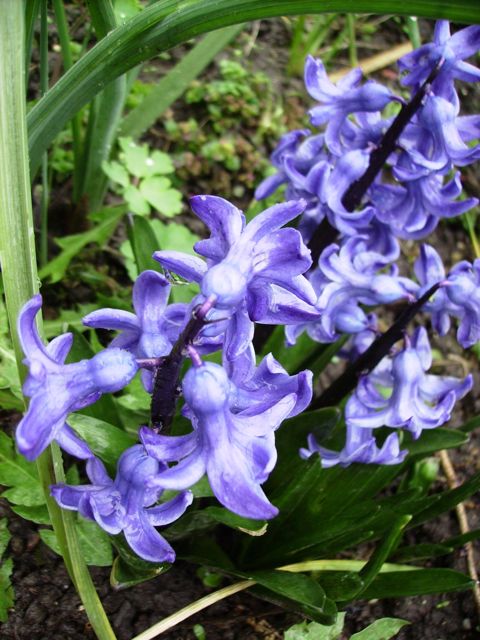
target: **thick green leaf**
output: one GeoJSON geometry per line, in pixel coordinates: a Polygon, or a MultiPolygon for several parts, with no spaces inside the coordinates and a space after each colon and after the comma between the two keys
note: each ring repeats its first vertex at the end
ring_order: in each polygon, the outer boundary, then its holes
{"type": "Polygon", "coordinates": [[[14,604],[14,590],[11,581],[11,577],[13,570],[13,558],[8,558],[0,562],[0,622],[6,622],[8,618],[8,611],[14,604]]]}
{"type": "Polygon", "coordinates": [[[150,580],[160,575],[169,569],[171,565],[165,566],[166,565],[157,566],[151,563],[145,563],[146,566],[141,568],[134,568],[118,555],[113,562],[110,578],[110,583],[113,588],[117,590],[125,589],[150,580]]]}
{"type": "Polygon", "coordinates": [[[326,408],[307,412],[285,421],[277,433],[276,444],[278,455],[278,461],[269,481],[268,488],[268,494],[273,490],[280,491],[280,487],[288,485],[291,481],[293,475],[299,468],[301,474],[305,465],[298,455],[299,448],[307,446],[307,436],[312,432],[321,440],[327,439],[341,418],[341,412],[335,408],[326,408]]]}
{"type": "Polygon", "coordinates": [[[11,507],[14,512],[18,515],[27,520],[34,522],[38,524],[51,524],[50,518],[48,512],[46,505],[35,506],[13,505],[11,507]]]}
{"type": "Polygon", "coordinates": [[[69,120],[98,93],[111,81],[142,62],[176,45],[203,33],[243,22],[278,16],[350,11],[354,9],[355,13],[367,13],[413,15],[470,22],[480,22],[480,6],[477,0],[406,0],[402,3],[393,4],[390,0],[357,0],[353,8],[350,0],[331,0],[327,3],[321,3],[316,0],[267,0],[260,3],[256,0],[237,0],[233,12],[231,0],[192,0],[179,4],[177,0],[166,0],[160,3],[155,3],[104,37],[63,76],[32,109],[28,116],[31,169],[31,176],[35,174],[44,151],[69,120]]]}
{"type": "Polygon", "coordinates": [[[411,504],[407,507],[410,513],[415,514],[409,525],[411,527],[432,519],[449,510],[468,498],[480,489],[480,473],[478,473],[455,489],[448,490],[436,495],[426,497],[418,501],[418,506],[411,504]]]}
{"type": "MultiPolygon", "coordinates": [[[[357,540],[359,535],[371,536],[372,519],[379,518],[381,535],[391,527],[392,512],[389,507],[384,514],[374,500],[379,491],[389,484],[400,470],[392,466],[353,465],[347,469],[336,468],[322,469],[318,455],[306,460],[300,460],[294,472],[288,479],[288,484],[282,484],[268,495],[280,510],[279,516],[270,522],[267,533],[260,538],[250,540],[244,553],[246,561],[252,558],[261,559],[263,566],[274,566],[287,560],[291,561],[311,557],[312,549],[318,554],[323,554],[322,544],[338,537],[341,542],[346,534],[357,540]]],[[[336,553],[336,548],[332,545],[329,552],[336,553]]]]}
{"type": "Polygon", "coordinates": [[[283,326],[277,326],[269,336],[259,356],[260,359],[269,353],[272,353],[276,359],[280,361],[287,371],[291,374],[297,373],[301,370],[307,368],[311,368],[312,363],[316,363],[317,367],[315,372],[315,376],[319,373],[321,368],[319,364],[323,355],[328,354],[329,360],[340,347],[340,340],[333,344],[324,345],[320,345],[312,340],[306,333],[301,334],[294,345],[290,346],[286,345],[285,330],[283,326]]]}
{"type": "Polygon", "coordinates": [[[468,542],[480,539],[480,529],[475,529],[463,534],[448,539],[443,543],[453,548],[457,548],[463,545],[468,542]]]}
{"type": "Polygon", "coordinates": [[[466,433],[470,433],[471,432],[479,427],[480,427],[480,416],[476,416],[468,421],[458,429],[466,433]]]}
{"type": "Polygon", "coordinates": [[[474,582],[466,575],[447,569],[421,569],[410,572],[392,572],[379,574],[368,588],[362,594],[362,598],[367,599],[404,597],[466,590],[472,588],[474,582]]]}
{"type": "Polygon", "coordinates": [[[453,547],[445,544],[439,544],[423,543],[417,545],[407,546],[398,548],[392,556],[395,561],[407,562],[410,561],[416,561],[422,559],[428,559],[448,554],[453,551],[453,547]]]}
{"type": "Polygon", "coordinates": [[[11,537],[11,535],[8,529],[8,522],[6,518],[0,519],[0,560],[6,550],[11,537]]]}
{"type": "Polygon", "coordinates": [[[444,449],[456,448],[468,442],[468,436],[463,431],[443,428],[436,428],[438,429],[425,430],[417,441],[412,440],[405,441],[401,444],[408,449],[411,455],[420,456],[426,456],[444,449]]]}
{"type": "Polygon", "coordinates": [[[168,563],[155,564],[141,559],[133,552],[126,542],[122,535],[116,535],[111,540],[119,555],[115,558],[110,576],[110,582],[113,587],[118,590],[132,586],[149,580],[165,572],[170,569],[172,565],[168,563]]]}
{"type": "Polygon", "coordinates": [[[28,506],[36,506],[44,504],[45,500],[35,464],[27,461],[24,457],[18,454],[15,450],[13,442],[4,432],[0,432],[0,484],[9,487],[2,495],[13,503],[28,506]]]}
{"type": "Polygon", "coordinates": [[[253,536],[259,536],[264,534],[267,529],[268,523],[262,520],[255,520],[239,516],[224,508],[212,506],[202,510],[202,514],[210,517],[215,521],[228,527],[242,531],[253,536]]]}
{"type": "Polygon", "coordinates": [[[148,219],[137,216],[133,216],[129,222],[128,233],[133,252],[138,273],[148,269],[163,272],[159,263],[152,259],[153,253],[158,250],[158,242],[156,238],[155,233],[148,219]]]}
{"type": "Polygon", "coordinates": [[[341,636],[344,624],[345,613],[339,613],[337,619],[333,625],[329,626],[322,625],[316,622],[311,622],[309,623],[305,621],[291,627],[285,631],[284,640],[339,640],[341,636]]]}
{"type": "Polygon", "coordinates": [[[39,273],[39,277],[43,280],[49,278],[52,283],[60,281],[63,277],[71,261],[87,244],[94,243],[103,246],[110,237],[115,229],[120,218],[126,211],[125,205],[115,206],[103,210],[102,215],[103,221],[88,231],[78,234],[58,238],[56,241],[62,250],[61,253],[43,267],[39,273]]]}
{"type": "Polygon", "coordinates": [[[109,537],[95,522],[79,518],[77,525],[77,530],[79,542],[85,559],[89,565],[98,566],[112,566],[113,558],[112,548],[109,537]]]}
{"type": "Polygon", "coordinates": [[[411,520],[411,516],[406,515],[397,517],[392,523],[391,527],[387,533],[377,546],[364,568],[360,571],[359,576],[364,584],[357,596],[364,592],[380,572],[382,566],[386,561],[393,549],[395,549],[407,524],[411,520]]]}
{"type": "Polygon", "coordinates": [[[327,597],[324,591],[316,581],[306,575],[281,571],[255,571],[244,576],[255,580],[259,586],[255,586],[251,591],[268,599],[281,604],[311,618],[315,621],[325,624],[331,624],[335,621],[337,612],[335,603],[327,597]]]}
{"type": "Polygon", "coordinates": [[[135,438],[118,428],[108,423],[92,417],[80,414],[72,414],[68,420],[70,425],[80,437],[84,439],[96,455],[104,461],[109,467],[114,469],[117,461],[120,456],[126,449],[135,444],[135,438]]]}
{"type": "MultiPolygon", "coordinates": [[[[93,566],[111,566],[113,559],[111,545],[109,537],[95,522],[86,520],[80,517],[76,521],[75,526],[82,555],[87,564],[93,566]]],[[[56,553],[60,555],[60,549],[54,531],[50,529],[42,529],[39,531],[42,541],[56,553]]]]}
{"type": "Polygon", "coordinates": [[[410,624],[408,621],[394,618],[384,618],[376,621],[363,630],[351,636],[350,640],[389,640],[395,636],[403,626],[410,624]]]}
{"type": "Polygon", "coordinates": [[[347,601],[353,598],[362,590],[364,583],[359,574],[351,571],[323,571],[314,574],[319,583],[325,591],[328,597],[336,602],[347,601]]]}

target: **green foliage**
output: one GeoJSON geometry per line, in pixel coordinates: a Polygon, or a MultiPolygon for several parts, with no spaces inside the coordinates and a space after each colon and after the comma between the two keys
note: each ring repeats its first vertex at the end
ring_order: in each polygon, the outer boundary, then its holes
{"type": "Polygon", "coordinates": [[[204,586],[212,588],[218,588],[222,581],[222,576],[218,572],[214,572],[210,571],[207,567],[199,567],[196,573],[197,577],[201,579],[204,586]]]}
{"type": "MultiPolygon", "coordinates": [[[[113,557],[110,539],[108,535],[94,522],[78,516],[75,522],[75,527],[82,555],[86,563],[93,566],[111,566],[113,561],[113,557]]],[[[41,529],[39,532],[43,542],[56,553],[60,555],[60,549],[54,531],[50,529],[41,529]]]]}
{"type": "Polygon", "coordinates": [[[130,211],[139,215],[146,216],[150,214],[152,207],[167,217],[172,217],[181,212],[182,206],[181,202],[182,196],[181,192],[172,187],[172,183],[165,175],[173,173],[174,167],[169,155],[158,150],[151,150],[146,144],[138,145],[130,138],[125,137],[119,139],[121,151],[118,161],[104,162],[102,166],[105,173],[115,184],[117,192],[124,198],[130,211]]]}
{"type": "Polygon", "coordinates": [[[125,213],[125,207],[123,206],[109,207],[96,214],[97,219],[101,217],[101,222],[93,227],[88,231],[82,233],[55,239],[61,250],[60,254],[47,263],[39,272],[39,277],[43,280],[48,278],[52,284],[59,281],[63,278],[70,263],[84,247],[91,243],[95,243],[102,247],[111,236],[115,229],[121,216],[125,213]]]}
{"type": "MultiPolygon", "coordinates": [[[[415,456],[396,466],[353,465],[347,469],[323,469],[317,455],[305,461],[290,454],[304,444],[305,434],[313,430],[325,436],[338,422],[339,414],[336,409],[324,409],[291,419],[279,430],[277,438],[279,458],[276,468],[266,486],[266,491],[281,512],[259,536],[246,536],[242,528],[233,526],[228,547],[222,548],[211,539],[210,507],[188,513],[166,533],[169,538],[171,533],[180,557],[238,577],[259,579],[254,593],[306,614],[305,606],[313,606],[308,615],[321,622],[331,624],[334,618],[334,603],[341,604],[356,598],[396,597],[470,589],[472,582],[466,575],[446,569],[424,569],[418,566],[388,564],[391,557],[404,561],[416,561],[450,553],[456,545],[465,543],[463,538],[447,540],[435,545],[400,546],[404,531],[446,511],[476,491],[480,485],[480,476],[474,476],[458,488],[431,494],[429,485],[408,484],[422,460],[427,460],[433,448],[451,444],[449,431],[444,429],[434,439],[429,431],[418,440],[415,456]],[[332,563],[311,573],[307,582],[274,584],[280,572],[273,570],[289,562],[305,563],[306,572],[311,558],[336,558],[341,551],[375,539],[378,543],[368,562],[346,561],[337,568],[332,563]],[[313,579],[321,589],[309,591],[313,579]],[[391,486],[398,486],[392,494],[391,486]]],[[[400,627],[401,622],[379,621],[362,632],[365,638],[392,637],[400,627]]]]}
{"type": "Polygon", "coordinates": [[[239,117],[246,123],[255,124],[262,113],[262,101],[259,96],[272,92],[272,85],[267,75],[261,72],[249,72],[237,61],[225,59],[219,62],[220,79],[207,82],[194,81],[186,94],[186,103],[197,104],[204,104],[213,121],[212,126],[214,131],[221,133],[237,125],[239,117]]]}
{"type": "Polygon", "coordinates": [[[303,622],[295,625],[286,630],[284,637],[284,640],[338,640],[340,639],[343,627],[345,614],[341,612],[333,625],[326,626],[316,622],[303,622]]]}
{"type": "Polygon", "coordinates": [[[214,58],[242,29],[244,25],[235,25],[207,35],[202,39],[164,76],[154,84],[146,84],[138,81],[133,85],[127,104],[132,110],[123,120],[120,127],[120,135],[138,137],[157,121],[174,102],[183,94],[190,84],[208,65],[214,58]]]}
{"type": "Polygon", "coordinates": [[[20,381],[13,346],[9,335],[7,315],[5,307],[2,299],[0,299],[0,407],[6,410],[11,410],[23,411],[23,400],[20,381]]]}
{"type": "Polygon", "coordinates": [[[409,624],[407,621],[393,618],[384,618],[376,621],[363,630],[351,636],[350,640],[388,640],[396,635],[405,625],[409,624]]]}
{"type": "Polygon", "coordinates": [[[142,7],[139,0],[114,0],[114,10],[116,19],[119,24],[123,24],[133,17],[141,11],[142,7]]]}
{"type": "Polygon", "coordinates": [[[318,622],[325,624],[333,624],[336,618],[337,610],[334,602],[328,598],[320,584],[310,577],[300,573],[292,573],[284,571],[272,571],[265,570],[250,572],[244,576],[257,581],[258,586],[253,587],[252,592],[265,597],[270,600],[287,608],[292,608],[302,614],[318,622]]]}
{"type": "Polygon", "coordinates": [[[367,590],[362,594],[362,598],[370,599],[381,598],[398,598],[411,596],[467,590],[472,588],[474,583],[468,576],[449,569],[421,569],[410,572],[392,572],[379,574],[367,590]]]}
{"type": "Polygon", "coordinates": [[[135,438],[113,425],[93,417],[80,414],[72,414],[69,418],[69,424],[81,438],[85,440],[92,450],[111,470],[115,470],[117,460],[124,451],[135,443],[135,438]]]}
{"type": "Polygon", "coordinates": [[[36,464],[29,462],[15,451],[14,444],[11,438],[4,433],[0,431],[0,484],[8,487],[1,495],[14,504],[30,507],[34,507],[45,504],[45,500],[41,484],[38,476],[36,464]]]}
{"type": "Polygon", "coordinates": [[[72,329],[79,333],[87,331],[89,329],[82,323],[82,318],[94,310],[98,309],[98,304],[90,303],[78,305],[76,309],[61,309],[57,318],[44,321],[44,334],[47,339],[53,338],[72,329]]]}
{"type": "MultiPolygon", "coordinates": [[[[193,245],[199,238],[186,226],[173,222],[166,224],[157,219],[141,221],[134,220],[131,235],[131,240],[122,244],[120,249],[125,259],[125,265],[131,279],[135,280],[139,273],[141,268],[159,269],[159,264],[150,257],[154,250],[176,250],[194,255],[193,245]]],[[[174,285],[172,289],[172,302],[189,302],[198,291],[198,286],[194,283],[187,283],[172,273],[171,278],[174,285]]]]}
{"type": "Polygon", "coordinates": [[[206,632],[203,626],[199,624],[195,624],[192,629],[192,631],[197,639],[198,640],[206,640],[207,638],[206,632]]]}
{"type": "Polygon", "coordinates": [[[172,565],[168,563],[157,564],[143,560],[134,554],[121,534],[110,538],[118,554],[113,563],[110,578],[111,585],[117,590],[127,588],[151,579],[169,570],[172,565]]]}
{"type": "MultiPolygon", "coordinates": [[[[67,122],[105,86],[105,77],[111,81],[143,61],[199,34],[246,21],[278,16],[347,11],[351,8],[351,3],[340,0],[319,4],[317,0],[279,0],[265,4],[254,0],[239,0],[232,11],[230,0],[194,0],[181,5],[175,0],[159,3],[154,3],[101,40],[73,66],[39,102],[29,114],[29,133],[32,174],[36,172],[45,150],[67,122]]],[[[477,0],[425,0],[420,4],[415,0],[409,0],[393,7],[389,0],[363,0],[356,3],[355,8],[356,13],[392,13],[392,9],[403,15],[418,15],[470,22],[480,22],[480,9],[477,0]]]]}
{"type": "MultiPolygon", "coordinates": [[[[172,143],[171,151],[175,157],[178,168],[177,174],[185,181],[214,178],[220,190],[242,196],[246,188],[252,189],[268,170],[269,164],[266,158],[272,139],[277,139],[287,130],[287,116],[283,108],[283,104],[268,75],[254,70],[236,60],[224,59],[218,65],[218,76],[206,82],[202,80],[194,81],[185,96],[186,102],[195,107],[193,114],[181,120],[170,118],[164,122],[166,138],[172,143]],[[227,172],[235,172],[234,177],[227,172]]],[[[243,54],[239,49],[235,53],[240,58],[243,54]]]]}
{"type": "Polygon", "coordinates": [[[13,568],[13,560],[9,557],[5,557],[5,553],[11,537],[7,527],[7,519],[0,520],[0,622],[6,622],[8,615],[8,611],[14,604],[14,591],[10,580],[13,568]]]}

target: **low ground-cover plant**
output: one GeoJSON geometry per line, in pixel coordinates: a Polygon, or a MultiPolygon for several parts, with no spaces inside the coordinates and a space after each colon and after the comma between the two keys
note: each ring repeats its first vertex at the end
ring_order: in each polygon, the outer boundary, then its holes
{"type": "MultiPolygon", "coordinates": [[[[472,587],[471,578],[450,570],[426,568],[411,561],[452,551],[467,539],[461,536],[433,545],[406,545],[404,532],[452,508],[480,487],[478,473],[457,488],[430,495],[423,465],[434,452],[464,443],[476,420],[455,431],[445,429],[456,402],[470,390],[473,379],[430,374],[432,352],[426,327],[409,325],[421,310],[441,337],[456,323],[458,344],[467,349],[480,340],[479,261],[444,266],[433,246],[421,244],[412,274],[399,272],[400,240],[424,240],[445,217],[457,216],[478,204],[476,197],[461,198],[460,168],[479,159],[479,116],[461,116],[456,81],[478,81],[480,71],[467,61],[480,49],[480,26],[469,26],[451,35],[447,21],[439,21],[432,41],[399,61],[411,96],[407,99],[353,70],[336,85],[330,82],[321,60],[309,57],[304,71],[307,90],[316,103],[309,113],[312,128],[286,133],[272,155],[273,173],[256,188],[260,200],[286,185],[286,202],[282,200],[248,220],[236,206],[219,195],[195,195],[189,204],[210,232],[187,253],[163,245],[158,228],[142,216],[131,221],[131,258],[138,272],[129,311],[122,305],[90,311],[82,321],[87,328],[119,332],[105,349],[97,337],[89,344],[66,332],[45,343],[37,322],[43,299],[37,294],[21,307],[12,341],[28,370],[22,386],[30,405],[14,432],[18,454],[5,434],[1,440],[0,479],[18,513],[55,529],[42,535],[45,542],[62,553],[100,638],[113,637],[78,554],[92,564],[111,565],[113,549],[112,583],[120,587],[140,582],[170,568],[176,556],[242,580],[220,591],[219,598],[244,588],[296,610],[324,626],[334,624],[338,610],[353,600],[444,592],[472,587]],[[313,383],[334,356],[347,362],[343,373],[319,394],[313,383]],[[383,334],[376,314],[394,302],[404,306],[383,334]],[[75,465],[64,478],[58,448],[82,462],[82,476],[75,465]],[[188,301],[170,295],[189,282],[198,288],[188,301]],[[355,558],[356,547],[369,544],[369,560],[355,558]],[[52,447],[57,477],[45,470],[52,447]],[[351,557],[336,559],[346,549],[351,557]]],[[[132,184],[146,201],[162,211],[144,185],[171,173],[169,158],[123,139],[124,164],[103,164],[134,213],[146,216],[129,201],[132,184]]],[[[18,382],[6,386],[18,404],[18,382]]],[[[8,258],[3,263],[6,291],[9,287],[8,258]]],[[[146,633],[147,638],[169,626],[170,621],[146,633]]],[[[2,574],[7,594],[10,564],[2,574]]]]}

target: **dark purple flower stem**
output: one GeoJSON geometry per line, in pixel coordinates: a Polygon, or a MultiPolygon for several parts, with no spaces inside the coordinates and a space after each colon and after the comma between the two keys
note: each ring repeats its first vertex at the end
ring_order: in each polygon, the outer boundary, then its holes
{"type": "Polygon", "coordinates": [[[165,359],[165,357],[159,357],[157,358],[142,358],[136,359],[137,365],[142,368],[149,370],[154,370],[159,367],[162,366],[165,359]]]}
{"type": "Polygon", "coordinates": [[[203,304],[195,308],[190,319],[174,345],[170,354],[163,359],[163,363],[154,369],[154,387],[151,405],[151,426],[165,433],[168,432],[175,415],[176,403],[180,393],[179,381],[181,369],[185,355],[195,338],[206,323],[206,317],[208,313],[215,305],[215,299],[211,296],[203,304]]]}
{"type": "MultiPolygon", "coordinates": [[[[359,179],[352,183],[343,196],[342,203],[347,211],[354,211],[360,204],[365,194],[384,165],[389,156],[396,148],[398,139],[401,134],[421,105],[439,71],[443,62],[441,59],[409,103],[403,104],[400,111],[382,138],[378,146],[370,155],[369,165],[364,173],[359,179]]],[[[311,252],[313,268],[317,265],[320,256],[324,249],[335,241],[338,235],[338,230],[333,227],[325,216],[315,230],[307,245],[311,252]]],[[[263,347],[274,329],[268,325],[262,325],[260,329],[256,328],[254,339],[254,347],[258,351],[263,347]]]]}
{"type": "Polygon", "coordinates": [[[385,163],[390,154],[395,150],[398,139],[409,122],[420,107],[426,94],[430,91],[431,84],[435,79],[444,61],[440,60],[410,102],[403,104],[400,111],[388,129],[383,136],[381,141],[377,148],[371,153],[368,166],[365,172],[359,179],[352,183],[345,193],[342,199],[342,204],[348,211],[352,211],[359,206],[363,197],[379,172],[385,163]]]}
{"type": "Polygon", "coordinates": [[[338,378],[318,397],[311,403],[309,410],[338,405],[344,397],[356,388],[360,376],[367,374],[374,369],[384,356],[388,354],[395,343],[405,337],[404,332],[407,326],[424,305],[443,283],[438,282],[426,291],[418,300],[412,303],[401,313],[396,321],[385,333],[380,335],[365,352],[358,357],[345,371],[342,375],[338,378]]]}

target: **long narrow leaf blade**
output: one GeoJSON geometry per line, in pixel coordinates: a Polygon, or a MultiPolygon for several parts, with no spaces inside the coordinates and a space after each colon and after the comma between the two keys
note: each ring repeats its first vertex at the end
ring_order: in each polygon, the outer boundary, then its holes
{"type": "MultiPolygon", "coordinates": [[[[350,0],[331,0],[327,3],[316,0],[267,0],[261,3],[256,0],[237,0],[233,11],[231,0],[194,0],[179,4],[177,0],[167,0],[152,5],[105,37],[74,65],[34,107],[28,116],[31,166],[32,175],[38,167],[42,154],[63,127],[73,116],[111,81],[143,61],[151,58],[155,55],[200,34],[247,21],[289,15],[312,14],[330,12],[347,12],[353,8],[350,0]]],[[[446,18],[452,20],[468,22],[480,22],[480,3],[476,0],[405,0],[400,4],[385,0],[357,0],[354,7],[355,13],[367,13],[413,15],[430,18],[446,18]]]]}

